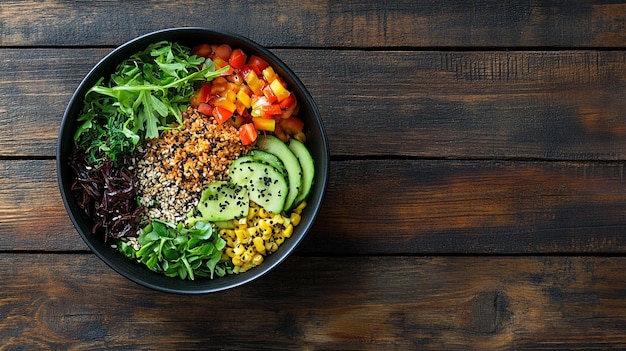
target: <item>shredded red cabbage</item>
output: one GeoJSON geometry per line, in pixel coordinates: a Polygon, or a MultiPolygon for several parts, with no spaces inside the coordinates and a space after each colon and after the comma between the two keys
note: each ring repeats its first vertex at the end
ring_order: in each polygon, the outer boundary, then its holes
{"type": "Polygon", "coordinates": [[[83,153],[74,153],[68,162],[76,174],[75,180],[72,185],[71,189],[79,206],[95,223],[92,229],[92,234],[96,234],[102,227],[104,241],[126,237],[134,237],[138,236],[136,225],[140,215],[145,207],[139,206],[136,200],[138,189],[135,183],[133,173],[130,169],[130,156],[125,156],[116,168],[111,161],[105,161],[99,166],[90,165],[83,153]]]}

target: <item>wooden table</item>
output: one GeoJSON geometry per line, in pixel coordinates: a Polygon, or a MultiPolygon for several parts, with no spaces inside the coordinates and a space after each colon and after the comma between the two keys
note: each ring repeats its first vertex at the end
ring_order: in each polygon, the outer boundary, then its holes
{"type": "Polygon", "coordinates": [[[538,1],[330,1],[304,0],[296,2],[110,1],[61,2],[41,1],[0,2],[0,350],[197,349],[248,350],[576,349],[626,348],[626,198],[624,160],[626,156],[626,4],[601,1],[542,2],[538,1]],[[152,291],[128,281],[103,264],[80,239],[64,210],[56,182],[55,144],[62,115],[72,93],[89,69],[112,49],[130,39],[154,30],[180,26],[204,26],[236,32],[267,46],[299,75],[316,100],[328,133],[332,158],[328,191],[319,219],[295,255],[262,279],[232,290],[204,296],[182,296],[152,291]]]}

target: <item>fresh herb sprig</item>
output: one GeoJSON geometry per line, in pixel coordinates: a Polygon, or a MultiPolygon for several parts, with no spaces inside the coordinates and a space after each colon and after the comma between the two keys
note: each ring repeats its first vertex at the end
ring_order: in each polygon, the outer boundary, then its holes
{"type": "Polygon", "coordinates": [[[229,270],[227,262],[221,262],[222,252],[226,243],[218,234],[210,223],[204,222],[196,222],[191,228],[187,228],[181,223],[176,225],[158,220],[153,220],[151,224],[147,225],[137,239],[140,248],[136,250],[131,241],[120,241],[117,249],[128,258],[137,260],[147,266],[150,270],[164,274],[170,277],[193,280],[197,277],[205,277],[224,276],[229,270]]]}
{"type": "Polygon", "coordinates": [[[116,163],[122,153],[132,152],[139,142],[147,138],[157,138],[160,130],[170,129],[174,122],[182,125],[182,113],[187,107],[194,92],[194,82],[211,80],[226,72],[228,66],[216,71],[213,61],[191,54],[190,49],[175,43],[164,41],[150,45],[147,49],[132,56],[120,64],[110,79],[101,78],[86,94],[82,113],[78,120],[80,124],[74,136],[77,148],[84,149],[91,163],[100,163],[107,158],[116,163]]]}

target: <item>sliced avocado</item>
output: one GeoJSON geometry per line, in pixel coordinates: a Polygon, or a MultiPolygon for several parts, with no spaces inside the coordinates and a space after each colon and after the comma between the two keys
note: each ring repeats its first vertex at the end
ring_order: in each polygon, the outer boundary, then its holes
{"type": "Polygon", "coordinates": [[[247,215],[249,210],[249,200],[248,191],[244,188],[236,184],[229,183],[224,181],[219,181],[210,184],[203,190],[197,209],[200,213],[203,220],[214,222],[232,220],[230,219],[239,218],[247,215]]]}
{"type": "Polygon", "coordinates": [[[257,150],[252,150],[246,155],[252,157],[255,161],[263,162],[277,169],[286,176],[287,172],[283,163],[276,155],[269,153],[265,151],[256,149],[257,150]]]}
{"type": "Polygon", "coordinates": [[[293,206],[296,198],[300,191],[302,180],[302,169],[298,160],[294,154],[285,143],[276,137],[274,136],[268,135],[264,137],[260,137],[257,143],[257,147],[261,150],[273,154],[279,158],[284,165],[287,172],[289,191],[283,210],[290,210],[293,206]]]}
{"type": "Polygon", "coordinates": [[[294,139],[290,139],[288,146],[290,150],[294,153],[300,164],[302,169],[302,183],[300,191],[293,204],[293,208],[297,206],[308,197],[313,183],[315,172],[314,165],[314,161],[310,153],[304,144],[298,140],[294,139]]]}
{"type": "Polygon", "coordinates": [[[285,201],[289,193],[288,184],[283,174],[275,168],[265,163],[255,161],[242,163],[231,169],[230,174],[231,181],[248,190],[249,199],[271,213],[280,213],[284,210],[285,201]]]}

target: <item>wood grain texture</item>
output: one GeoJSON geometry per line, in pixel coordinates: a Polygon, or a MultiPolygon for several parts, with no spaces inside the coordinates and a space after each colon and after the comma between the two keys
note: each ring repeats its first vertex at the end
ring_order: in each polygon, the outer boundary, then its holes
{"type": "MultiPolygon", "coordinates": [[[[336,156],[393,156],[431,158],[509,158],[571,160],[621,160],[626,158],[626,103],[621,93],[626,87],[626,53],[621,51],[507,52],[457,52],[293,50],[274,50],[301,78],[317,102],[329,137],[331,155],[336,156]]],[[[11,127],[0,133],[0,156],[54,156],[56,138],[64,111],[73,91],[90,68],[111,49],[0,49],[0,64],[8,69],[0,70],[0,123],[11,127]]]]}
{"type": "MultiPolygon", "coordinates": [[[[623,164],[489,161],[385,160],[332,161],[328,191],[318,220],[299,250],[299,254],[345,255],[422,254],[619,253],[626,253],[626,199],[623,164]]],[[[0,250],[30,250],[51,251],[84,250],[85,246],[72,226],[62,204],[55,178],[53,160],[0,160],[0,250]]]]}
{"type": "Polygon", "coordinates": [[[4,350],[25,349],[59,349],[70,350],[139,349],[283,350],[386,350],[547,349],[556,350],[601,349],[609,345],[618,348],[626,347],[626,336],[623,332],[626,321],[624,258],[572,257],[388,257],[384,258],[360,257],[326,258],[322,257],[293,257],[262,279],[232,290],[204,296],[169,295],[148,290],[119,276],[90,254],[0,254],[4,283],[0,301],[0,342],[4,350]]]}
{"type": "Polygon", "coordinates": [[[0,5],[0,13],[3,19],[0,28],[0,46],[73,46],[118,45],[134,37],[162,28],[185,26],[202,26],[232,31],[249,37],[267,46],[312,47],[455,47],[621,47],[626,37],[626,29],[623,25],[625,5],[620,3],[582,0],[564,2],[476,0],[470,1],[395,1],[375,2],[358,0],[321,2],[314,0],[297,1],[297,5],[289,1],[187,1],[183,4],[177,1],[76,1],[68,2],[46,1],[3,1],[0,5]]]}

